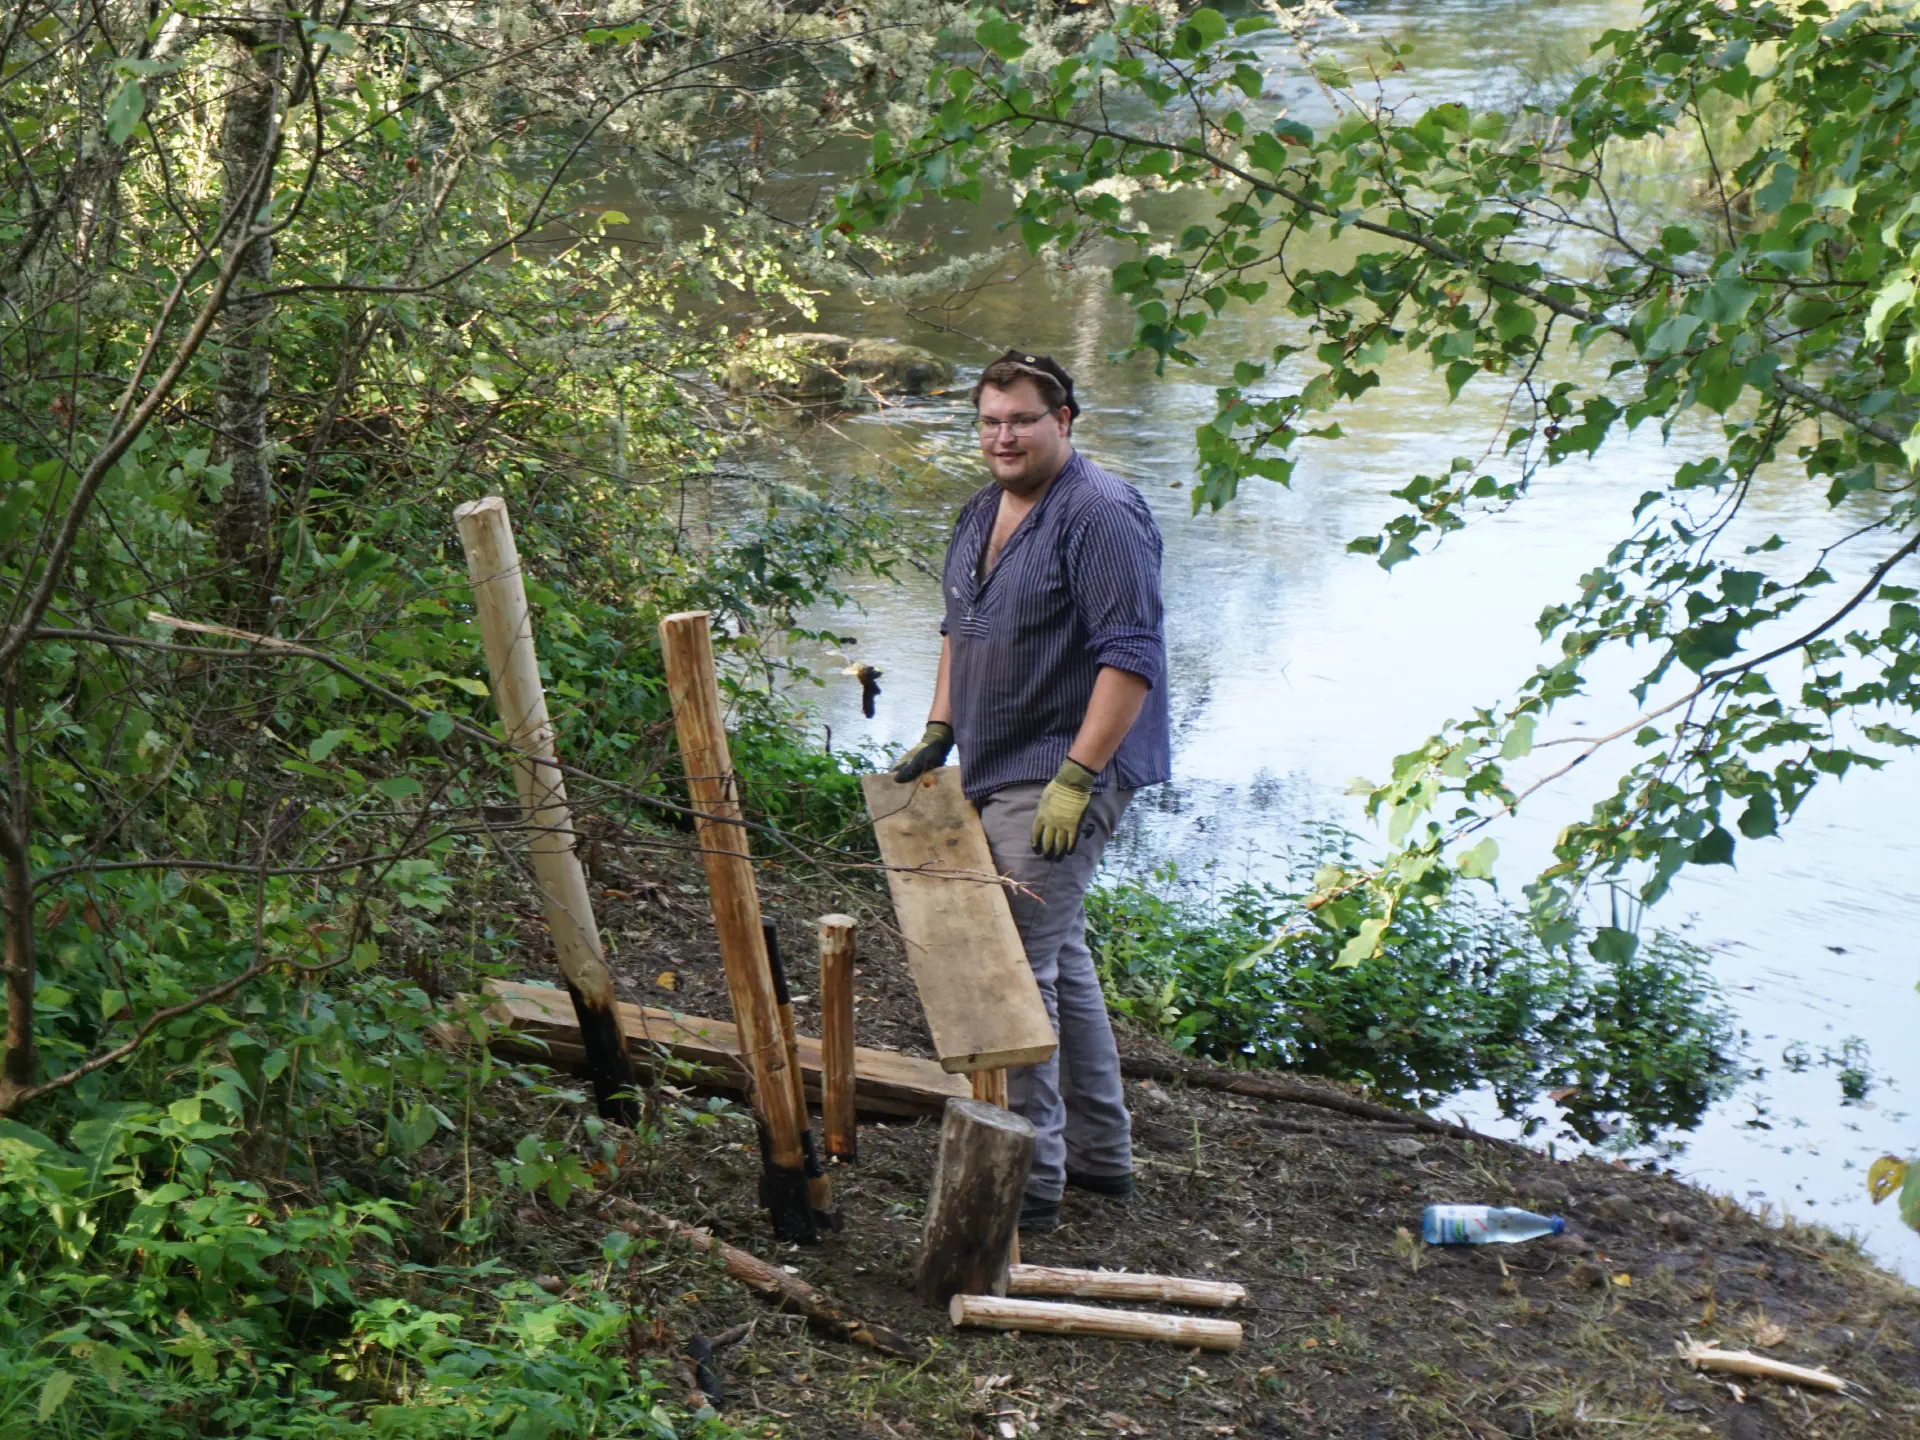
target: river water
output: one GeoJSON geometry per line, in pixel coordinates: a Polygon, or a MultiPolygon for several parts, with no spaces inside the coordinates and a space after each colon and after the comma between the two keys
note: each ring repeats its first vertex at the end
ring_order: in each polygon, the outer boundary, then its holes
{"type": "MultiPolygon", "coordinates": [[[[1546,657],[1532,624],[1625,529],[1632,504],[1706,434],[1704,414],[1679,427],[1665,450],[1651,427],[1586,463],[1548,471],[1522,506],[1480,522],[1390,574],[1343,547],[1396,509],[1387,492],[1461,454],[1480,455],[1498,432],[1506,391],[1472,383],[1452,406],[1425,367],[1406,367],[1339,417],[1347,438],[1304,451],[1291,489],[1254,481],[1223,514],[1191,513],[1193,427],[1210,416],[1215,370],[1153,376],[1142,362],[1109,363],[1130,336],[1130,319],[1096,263],[1062,274],[1016,258],[972,298],[914,318],[888,306],[824,301],[819,329],[909,340],[948,356],[968,374],[1009,344],[1051,352],[1076,374],[1084,406],[1075,443],[1148,496],[1166,541],[1165,582],[1175,736],[1174,783],[1137,801],[1108,864],[1109,873],[1143,872],[1170,858],[1191,873],[1213,862],[1229,879],[1283,875],[1281,853],[1315,820],[1372,832],[1345,789],[1469,708],[1495,703],[1546,657]]],[[[1668,1137],[1657,1153],[1681,1175],[1745,1203],[1855,1232],[1882,1263],[1920,1280],[1920,1238],[1865,1198],[1865,1169],[1879,1154],[1920,1149],[1909,1093],[1920,1081],[1916,869],[1920,849],[1907,818],[1920,812],[1920,763],[1825,783],[1779,840],[1741,843],[1736,868],[1687,871],[1653,920],[1706,948],[1744,1030],[1748,1078],[1691,1133],[1668,1137]],[[1871,1076],[1864,1100],[1845,1099],[1839,1073],[1848,1064],[1871,1076]]],[[[1491,105],[1566,84],[1602,28],[1634,24],[1636,7],[1608,0],[1542,6],[1502,0],[1376,0],[1347,8],[1361,33],[1334,46],[1357,55],[1381,38],[1416,46],[1396,95],[1412,104],[1457,99],[1491,105]]],[[[902,513],[936,530],[983,480],[963,393],[847,417],[789,434],[756,458],[761,467],[884,476],[902,513]]],[[[899,583],[854,578],[859,611],[813,617],[858,641],[845,653],[885,670],[876,716],[862,716],[858,685],[809,655],[828,683],[804,692],[837,747],[893,751],[920,733],[938,651],[939,588],[933,577],[909,569],[899,583]]],[[[1499,881],[1508,896],[1545,863],[1557,828],[1583,813],[1607,782],[1604,759],[1535,799],[1500,831],[1499,881]]],[[[1818,548],[1839,528],[1818,487],[1784,466],[1761,484],[1742,523],[1756,540],[1777,529],[1798,553],[1818,548]]],[[[1293,322],[1272,310],[1237,313],[1208,329],[1209,356],[1262,354],[1293,322]]],[[[1595,701],[1543,729],[1542,736],[1594,734],[1632,717],[1619,669],[1596,673],[1595,701]]],[[[1273,46],[1269,91],[1310,125],[1325,118],[1327,103],[1283,46],[1273,46]]],[[[1440,1108],[1494,1132],[1519,1133],[1483,1093],[1464,1093],[1440,1108]]],[[[983,216],[944,216],[956,250],[992,237],[983,216]]]]}

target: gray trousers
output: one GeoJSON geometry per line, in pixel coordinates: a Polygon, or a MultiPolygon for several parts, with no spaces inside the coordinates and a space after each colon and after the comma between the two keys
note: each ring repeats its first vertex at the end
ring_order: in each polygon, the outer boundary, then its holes
{"type": "Polygon", "coordinates": [[[1132,792],[1107,791],[1091,799],[1074,851],[1055,863],[1033,853],[1029,838],[1043,784],[1009,786],[983,799],[978,807],[996,868],[1032,893],[1010,892],[1011,910],[1060,1044],[1054,1056],[1042,1064],[1009,1069],[1009,1106],[1035,1125],[1038,1145],[1026,1193],[1040,1200],[1058,1200],[1063,1187],[1065,1166],[1092,1175],[1119,1175],[1132,1170],[1130,1129],[1114,1036],[1085,935],[1084,895],[1132,792]]]}

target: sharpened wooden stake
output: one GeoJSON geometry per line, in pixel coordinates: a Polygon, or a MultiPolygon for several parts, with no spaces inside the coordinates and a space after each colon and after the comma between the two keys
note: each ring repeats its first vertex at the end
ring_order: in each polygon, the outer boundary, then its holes
{"type": "Polygon", "coordinates": [[[1007,1070],[1003,1067],[974,1071],[970,1076],[974,1097],[1004,1109],[1009,1108],[1007,1070]]]}
{"type": "MultiPolygon", "coordinates": [[[[1005,1066],[971,1072],[970,1079],[974,1098],[1003,1109],[1009,1109],[1008,1073],[1005,1066]]],[[[1017,1227],[1009,1247],[1008,1262],[1010,1266],[1018,1266],[1021,1261],[1019,1237],[1017,1227]]]]}
{"type": "Polygon", "coordinates": [[[753,1076],[754,1102],[764,1129],[768,1163],[763,1173],[763,1194],[777,1238],[814,1244],[819,1238],[807,1192],[803,1140],[805,1112],[797,1107],[763,933],[747,838],[724,726],[706,612],[685,612],[662,619],[659,630],[680,747],[705,865],[719,945],[740,1042],[753,1076]]]}
{"type": "Polygon", "coordinates": [[[1022,1297],[1046,1296],[1158,1302],[1225,1309],[1245,1302],[1246,1288],[1235,1283],[1130,1272],[1112,1272],[1015,1264],[1010,1269],[1007,1294],[1022,1297]]]}
{"type": "Polygon", "coordinates": [[[523,825],[530,831],[532,863],[559,965],[574,1006],[599,1111],[603,1116],[633,1125],[639,1116],[634,1068],[625,1037],[616,1019],[614,988],[604,958],[560,770],[535,652],[521,564],[503,498],[488,497],[456,507],[454,518],[465,552],[496,705],[507,741],[525,758],[515,761],[514,776],[523,825]]]}
{"type": "Polygon", "coordinates": [[[816,1225],[835,1230],[840,1228],[841,1218],[834,1205],[831,1181],[827,1178],[814,1145],[808,1114],[790,987],[781,954],[774,920],[763,915],[762,928],[794,1097],[794,1104],[802,1126],[803,1165],[807,1178],[807,1190],[816,1225]]]}
{"type": "Polygon", "coordinates": [[[1021,1116],[976,1099],[948,1101],[944,1114],[935,1176],[927,1207],[915,1291],[927,1304],[940,1305],[957,1293],[989,1291],[1004,1295],[1022,1198],[1033,1159],[1036,1137],[1033,1125],[1021,1116]]]}
{"type": "Polygon", "coordinates": [[[855,953],[853,918],[834,913],[819,918],[818,925],[821,983],[822,1111],[826,1158],[846,1165],[857,1161],[853,968],[855,953]]]}
{"type": "Polygon", "coordinates": [[[1121,1310],[988,1295],[955,1294],[948,1305],[951,1322],[955,1327],[973,1327],[1064,1335],[1146,1340],[1218,1351],[1237,1351],[1244,1334],[1240,1323],[1216,1319],[1121,1310]]]}

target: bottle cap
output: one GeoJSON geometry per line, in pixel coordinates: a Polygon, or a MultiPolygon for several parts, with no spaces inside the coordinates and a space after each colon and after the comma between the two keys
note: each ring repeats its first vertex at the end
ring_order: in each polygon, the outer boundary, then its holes
{"type": "Polygon", "coordinates": [[[1566,1221],[1561,1217],[1556,1216],[1551,1218],[1552,1234],[1559,1235],[1565,1232],[1566,1221]]]}

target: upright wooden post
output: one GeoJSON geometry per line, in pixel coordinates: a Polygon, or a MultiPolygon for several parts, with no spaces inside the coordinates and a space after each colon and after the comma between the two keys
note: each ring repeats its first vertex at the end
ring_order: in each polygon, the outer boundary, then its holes
{"type": "Polygon", "coordinates": [[[601,1115],[632,1125],[639,1117],[635,1075],[624,1034],[616,1019],[614,988],[606,967],[560,771],[537,662],[522,570],[503,498],[489,497],[459,506],[453,513],[466,555],[496,705],[507,740],[522,756],[513,767],[523,824],[530,830],[533,867],[560,968],[578,1016],[588,1069],[601,1115]]]}
{"type": "Polygon", "coordinates": [[[1012,1245],[1017,1232],[1018,1216],[1034,1153],[1036,1133],[1031,1123],[1007,1110],[973,1099],[952,1099],[945,1108],[935,1179],[928,1202],[915,1290],[928,1304],[945,1304],[953,1294],[1006,1293],[1012,1245]]]}
{"type": "MultiPolygon", "coordinates": [[[[985,1103],[1003,1109],[1010,1109],[1008,1075],[1005,1066],[973,1071],[970,1078],[973,1097],[985,1103]]],[[[1009,1246],[1008,1257],[1009,1265],[1020,1265],[1021,1257],[1017,1227],[1009,1246]]]]}
{"type": "Polygon", "coordinates": [[[762,1192],[777,1237],[811,1244],[819,1239],[807,1191],[803,1145],[804,1111],[797,1106],[769,968],[749,850],[723,722],[706,612],[685,612],[663,618],[659,630],[680,747],[708,879],[717,935],[743,1056],[749,1064],[756,1108],[764,1130],[767,1160],[762,1192]]]}
{"type": "Polygon", "coordinates": [[[970,1078],[974,1097],[1002,1108],[1008,1108],[1009,1095],[1007,1073],[1003,1066],[990,1069],[973,1071],[970,1078]]]}
{"type": "Polygon", "coordinates": [[[807,1108],[790,987],[780,950],[775,922],[763,914],[762,929],[793,1092],[794,1105],[802,1127],[803,1167],[806,1173],[809,1201],[817,1227],[840,1229],[841,1218],[833,1203],[831,1180],[826,1175],[814,1143],[807,1108]]]}
{"type": "Polygon", "coordinates": [[[857,1161],[853,969],[855,957],[854,922],[849,916],[834,914],[821,917],[818,922],[821,984],[822,1112],[826,1158],[850,1165],[857,1161]]]}

